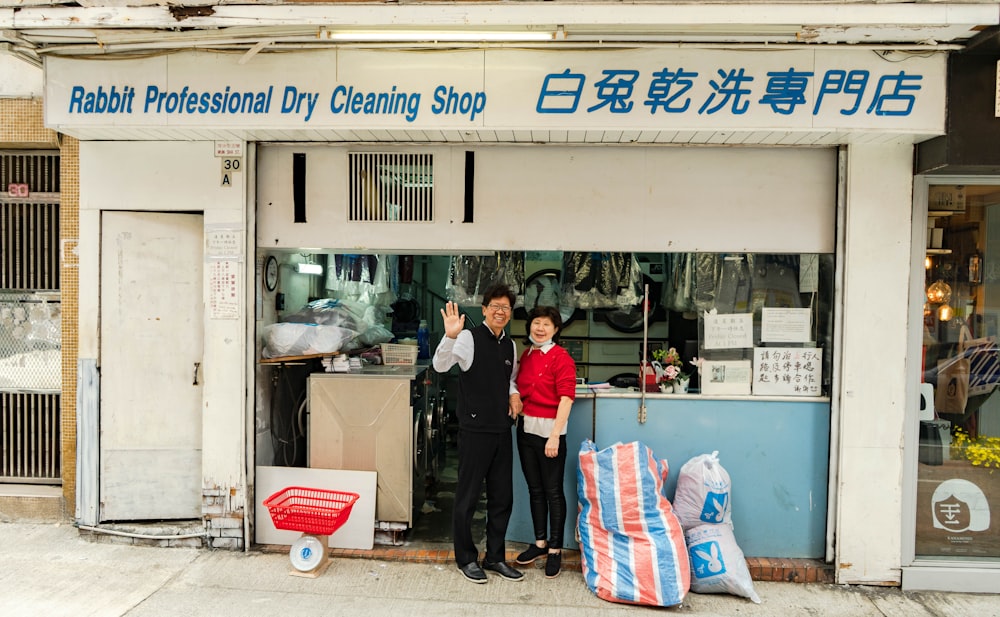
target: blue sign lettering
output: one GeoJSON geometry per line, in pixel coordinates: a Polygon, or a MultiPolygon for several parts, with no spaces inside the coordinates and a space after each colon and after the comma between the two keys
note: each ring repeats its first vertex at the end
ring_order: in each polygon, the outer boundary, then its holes
{"type": "MultiPolygon", "coordinates": [[[[814,77],[814,72],[794,69],[768,72],[763,94],[756,101],[752,100],[754,76],[748,74],[745,66],[726,70],[717,68],[718,79],[708,79],[707,84],[711,90],[697,111],[701,116],[728,112],[733,115],[745,115],[754,103],[777,115],[793,115],[799,107],[810,104],[810,82],[814,77]]],[[[849,116],[858,113],[866,96],[872,97],[865,113],[880,116],[907,116],[912,113],[923,75],[903,72],[879,77],[873,92],[869,92],[870,70],[856,70],[830,69],[823,73],[812,108],[812,115],[819,115],[827,97],[847,97],[848,106],[838,110],[841,115],[849,116]]],[[[675,114],[687,112],[692,102],[690,94],[697,84],[698,72],[665,67],[651,74],[643,105],[648,107],[651,115],[659,111],[675,114]]],[[[584,98],[588,75],[567,69],[546,75],[540,88],[535,111],[540,114],[575,114],[584,98]]],[[[627,114],[633,110],[632,95],[642,76],[637,70],[605,69],[601,71],[603,77],[593,83],[595,104],[585,108],[586,113],[604,112],[616,114],[627,114]]]]}
{"type": "Polygon", "coordinates": [[[431,112],[435,114],[454,114],[458,113],[469,116],[469,121],[474,121],[476,116],[484,111],[486,103],[486,92],[465,92],[459,93],[455,91],[454,87],[441,85],[434,90],[434,103],[431,108],[431,112]]]}
{"type": "Polygon", "coordinates": [[[734,69],[727,73],[720,69],[718,71],[719,76],[723,78],[722,84],[718,84],[713,80],[708,81],[714,91],[698,110],[699,114],[714,114],[731,101],[731,109],[733,114],[740,115],[746,113],[749,107],[749,101],[741,99],[751,93],[751,89],[740,87],[745,83],[753,82],[753,77],[744,75],[745,69],[741,67],[738,72],[734,69]],[[718,93],[721,99],[719,103],[712,107],[708,107],[715,98],[718,93]]]}
{"type": "Polygon", "coordinates": [[[575,73],[571,74],[568,68],[563,73],[547,75],[544,79],[536,106],[536,113],[549,113],[572,114],[577,109],[586,79],[583,74],[575,73]]]}
{"type": "Polygon", "coordinates": [[[691,102],[690,98],[685,98],[682,105],[673,105],[680,97],[685,95],[694,85],[693,79],[699,76],[697,72],[689,71],[679,68],[675,73],[665,69],[653,73],[653,77],[648,90],[647,99],[643,104],[649,106],[651,114],[655,114],[657,108],[662,108],[665,113],[682,113],[687,110],[691,102]]]}
{"type": "Polygon", "coordinates": [[[766,89],[767,94],[760,99],[760,103],[769,105],[775,113],[786,115],[792,114],[796,106],[806,104],[805,94],[812,72],[797,72],[792,67],[786,72],[771,72],[767,74],[769,78],[766,89]]]}
{"type": "Polygon", "coordinates": [[[607,70],[603,71],[605,78],[594,84],[598,91],[596,96],[600,102],[586,110],[590,112],[608,106],[611,113],[628,113],[633,108],[633,103],[628,100],[631,96],[634,84],[639,75],[639,71],[629,70],[607,70]]]}

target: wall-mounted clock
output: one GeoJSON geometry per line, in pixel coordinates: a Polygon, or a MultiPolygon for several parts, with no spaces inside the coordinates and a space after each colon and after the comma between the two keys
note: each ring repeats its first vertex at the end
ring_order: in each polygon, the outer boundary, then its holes
{"type": "Polygon", "coordinates": [[[265,287],[267,291],[274,291],[276,287],[278,278],[278,263],[276,257],[272,255],[267,257],[264,268],[263,276],[265,287]]]}

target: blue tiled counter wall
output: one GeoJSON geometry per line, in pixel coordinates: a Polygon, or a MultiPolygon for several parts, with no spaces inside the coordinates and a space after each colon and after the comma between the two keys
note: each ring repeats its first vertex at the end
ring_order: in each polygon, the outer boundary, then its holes
{"type": "MultiPolygon", "coordinates": [[[[578,394],[570,418],[567,436],[570,450],[565,477],[568,503],[568,518],[565,532],[566,548],[576,549],[575,528],[578,505],[576,493],[579,445],[584,439],[593,439],[600,450],[619,442],[641,441],[651,448],[657,457],[667,459],[670,469],[665,491],[672,502],[681,465],[694,456],[718,450],[720,459],[732,482],[732,517],[737,541],[746,556],[801,558],[824,558],[825,550],[830,421],[830,402],[825,399],[729,399],[698,396],[649,396],[646,400],[646,423],[638,423],[640,399],[637,395],[578,394]]],[[[526,486],[515,451],[514,479],[515,503],[507,539],[518,542],[534,542],[526,486]]]]}

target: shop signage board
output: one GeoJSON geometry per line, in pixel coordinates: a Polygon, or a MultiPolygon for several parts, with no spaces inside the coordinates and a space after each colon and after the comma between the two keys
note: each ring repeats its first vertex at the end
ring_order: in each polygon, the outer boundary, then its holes
{"type": "Polygon", "coordinates": [[[411,52],[395,50],[327,50],[286,54],[259,54],[243,65],[238,55],[191,52],[137,59],[93,60],[52,57],[46,59],[46,121],[48,127],[143,127],[279,129],[370,129],[617,130],[654,128],[660,130],[865,130],[901,133],[943,133],[944,127],[946,54],[940,53],[913,54],[901,51],[803,49],[756,51],[681,48],[608,51],[552,51],[497,49],[411,52]]]}

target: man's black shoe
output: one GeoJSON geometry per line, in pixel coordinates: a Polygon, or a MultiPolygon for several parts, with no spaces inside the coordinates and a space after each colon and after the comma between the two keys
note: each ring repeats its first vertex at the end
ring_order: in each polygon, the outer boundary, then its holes
{"type": "Polygon", "coordinates": [[[511,567],[505,562],[489,563],[484,561],[482,565],[482,569],[494,572],[508,580],[515,581],[519,581],[523,579],[523,573],[511,567]]]}
{"type": "Polygon", "coordinates": [[[465,578],[474,583],[483,584],[487,582],[487,576],[477,562],[473,561],[463,566],[459,566],[459,570],[465,578]]]}

